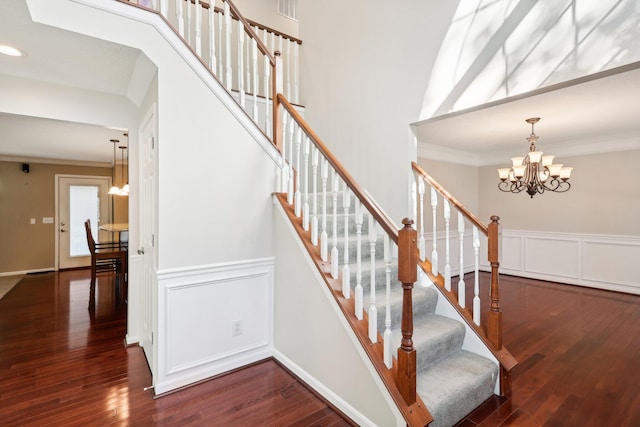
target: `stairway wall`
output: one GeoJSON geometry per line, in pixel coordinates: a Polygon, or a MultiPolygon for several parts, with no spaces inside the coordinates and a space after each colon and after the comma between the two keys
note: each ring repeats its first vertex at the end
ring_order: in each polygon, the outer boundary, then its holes
{"type": "Polygon", "coordinates": [[[402,426],[407,425],[393,403],[375,370],[312,262],[280,205],[275,205],[274,232],[279,236],[274,243],[274,251],[276,255],[274,305],[274,349],[275,357],[360,425],[402,426]]]}

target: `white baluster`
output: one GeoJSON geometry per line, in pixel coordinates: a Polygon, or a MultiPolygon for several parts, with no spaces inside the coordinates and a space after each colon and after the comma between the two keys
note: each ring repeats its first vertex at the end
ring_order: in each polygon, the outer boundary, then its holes
{"type": "Polygon", "coordinates": [[[444,279],[445,288],[447,291],[451,291],[451,276],[450,253],[450,222],[451,214],[450,205],[447,199],[444,199],[443,202],[444,211],[445,231],[445,256],[444,279]]]}
{"type": "Polygon", "coordinates": [[[258,122],[258,80],[259,76],[258,67],[258,51],[257,42],[255,39],[251,39],[252,41],[252,61],[253,83],[253,118],[256,123],[258,122]]]}
{"type": "Polygon", "coordinates": [[[291,69],[290,67],[291,63],[291,44],[292,44],[290,40],[286,40],[287,52],[285,59],[286,61],[286,84],[285,88],[286,92],[286,95],[289,99],[291,96],[291,87],[290,83],[291,69]]]}
{"type": "Polygon", "coordinates": [[[200,0],[195,0],[195,15],[196,23],[195,28],[196,48],[196,52],[198,57],[202,57],[201,50],[202,52],[202,39],[201,35],[202,19],[201,15],[202,11],[202,8],[200,4],[200,0]]]}
{"type": "MultiPolygon", "coordinates": [[[[289,170],[287,161],[286,157],[287,141],[287,135],[286,130],[283,134],[282,143],[282,176],[281,191],[288,193],[289,187],[289,170]]],[[[282,118],[283,120],[283,129],[287,130],[288,114],[283,114],[282,118]]],[[[287,200],[289,200],[289,194],[287,194],[287,200]]]]}
{"type": "Polygon", "coordinates": [[[184,26],[183,5],[183,0],[176,0],[176,16],[178,23],[178,29],[180,36],[184,37],[184,26]]]}
{"type": "MultiPolygon", "coordinates": [[[[289,117],[289,126],[288,130],[289,142],[289,152],[288,156],[289,162],[288,187],[288,196],[287,200],[289,205],[292,205],[294,202],[294,171],[293,167],[294,161],[293,153],[294,139],[294,119],[291,117],[289,117]]],[[[287,133],[285,131],[285,139],[287,133]]]]}
{"type": "Polygon", "coordinates": [[[432,268],[432,274],[437,276],[438,272],[438,263],[437,240],[437,210],[438,200],[436,191],[432,186],[431,191],[431,203],[432,211],[433,233],[433,237],[431,258],[432,268]]]}
{"type": "Polygon", "coordinates": [[[480,244],[479,233],[477,228],[474,224],[473,229],[473,246],[474,250],[475,266],[474,270],[475,274],[474,283],[473,313],[473,320],[476,325],[480,326],[481,317],[481,313],[479,291],[479,250],[480,244]]]}
{"type": "Polygon", "coordinates": [[[458,302],[461,307],[465,308],[465,302],[466,298],[465,294],[464,269],[463,250],[464,252],[464,234],[465,228],[463,215],[458,211],[458,222],[459,244],[459,269],[458,292],[458,302]]]}
{"type": "Polygon", "coordinates": [[[334,279],[337,279],[339,275],[339,254],[337,246],[337,203],[339,187],[339,183],[337,171],[333,169],[332,179],[333,201],[333,218],[332,222],[333,238],[333,246],[331,252],[331,274],[334,279]]]}
{"type": "Polygon", "coordinates": [[[350,198],[350,191],[345,182],[343,193],[344,224],[344,252],[343,261],[344,259],[342,274],[342,291],[343,295],[346,299],[350,299],[350,277],[349,254],[349,220],[350,198]]]}
{"type": "Polygon", "coordinates": [[[303,170],[304,186],[304,202],[302,207],[303,227],[304,231],[309,231],[310,220],[310,216],[309,193],[309,180],[310,176],[309,171],[310,141],[308,136],[305,134],[304,139],[305,139],[304,146],[304,166],[303,170]]]}
{"type": "Polygon", "coordinates": [[[386,300],[385,329],[383,337],[384,346],[383,351],[383,357],[386,368],[391,369],[393,364],[392,360],[393,356],[393,349],[391,325],[391,305],[390,301],[391,297],[391,253],[390,240],[389,236],[385,232],[384,237],[384,254],[386,283],[386,300]]]}
{"type": "Polygon", "coordinates": [[[216,29],[215,22],[215,16],[214,7],[210,7],[208,10],[209,28],[209,67],[213,74],[217,74],[217,70],[216,45],[216,38],[215,33],[216,29]]]}
{"type": "Polygon", "coordinates": [[[321,255],[321,259],[326,263],[328,259],[328,245],[327,222],[327,190],[328,168],[328,160],[324,157],[322,158],[321,173],[321,177],[323,197],[322,230],[320,238],[321,255]]]}
{"type": "Polygon", "coordinates": [[[318,148],[314,144],[313,149],[312,161],[313,185],[313,205],[312,209],[311,230],[311,240],[313,245],[316,246],[318,245],[318,229],[317,206],[317,172],[319,161],[319,152],[318,148]]]}
{"type": "Polygon", "coordinates": [[[355,210],[356,230],[356,260],[357,264],[356,269],[355,305],[355,315],[358,320],[363,320],[363,296],[362,275],[362,255],[361,251],[362,239],[363,209],[360,201],[356,198],[355,210]]]}
{"type": "Polygon", "coordinates": [[[232,86],[232,77],[231,54],[231,45],[232,23],[231,13],[229,4],[226,2],[224,2],[224,11],[225,33],[225,56],[226,78],[226,83],[227,89],[231,90],[232,86]]]}
{"type": "Polygon", "coordinates": [[[369,232],[370,254],[371,263],[370,268],[370,304],[368,312],[369,320],[369,325],[368,334],[371,342],[377,342],[377,309],[375,305],[376,301],[376,258],[375,260],[377,233],[375,220],[369,212],[369,232]]]}
{"type": "Polygon", "coordinates": [[[217,75],[221,78],[221,82],[223,78],[224,62],[223,50],[222,49],[223,44],[224,24],[223,26],[224,21],[224,17],[222,13],[215,13],[214,11],[214,15],[219,23],[216,28],[217,34],[217,49],[219,61],[218,59],[217,64],[217,75]]]}
{"type": "Polygon", "coordinates": [[[294,42],[294,60],[293,58],[294,70],[293,76],[294,84],[294,91],[293,96],[294,102],[298,103],[300,102],[299,97],[299,44],[294,42]]]}
{"type": "Polygon", "coordinates": [[[191,39],[192,17],[192,11],[191,2],[192,1],[188,0],[186,2],[187,14],[186,35],[186,39],[187,43],[190,47],[192,46],[191,39]]]}
{"type": "Polygon", "coordinates": [[[425,261],[426,257],[426,245],[425,236],[426,232],[424,224],[424,202],[425,184],[423,179],[420,175],[418,178],[418,192],[419,196],[418,205],[420,213],[420,217],[419,236],[418,244],[420,259],[425,261]]]}
{"type": "Polygon", "coordinates": [[[301,159],[301,145],[302,139],[301,128],[298,126],[296,126],[295,136],[296,150],[296,168],[294,172],[295,189],[294,202],[294,211],[297,218],[301,217],[302,205],[300,186],[301,159]]]}
{"type": "Polygon", "coordinates": [[[245,65],[246,63],[245,69],[246,73],[245,84],[245,93],[253,93],[253,89],[251,86],[252,82],[251,71],[251,48],[250,44],[252,39],[245,33],[242,34],[245,39],[245,43],[248,43],[247,48],[244,53],[245,55],[245,65]]]}
{"type": "MultiPolygon", "coordinates": [[[[272,127],[271,123],[270,90],[270,85],[271,67],[268,56],[264,55],[264,80],[263,87],[264,85],[264,90],[263,94],[265,99],[265,126],[266,134],[273,139],[272,127]]],[[[268,37],[268,32],[264,28],[263,33],[265,47],[267,45],[268,37]]]]}
{"type": "Polygon", "coordinates": [[[237,77],[238,81],[239,101],[243,109],[246,109],[245,102],[244,71],[244,43],[245,39],[244,32],[244,27],[243,22],[239,20],[237,25],[238,37],[238,56],[237,54],[238,64],[237,77]]]}
{"type": "Polygon", "coordinates": [[[168,14],[169,6],[169,0],[161,0],[160,7],[160,11],[162,15],[166,17],[170,15],[168,14]]]}

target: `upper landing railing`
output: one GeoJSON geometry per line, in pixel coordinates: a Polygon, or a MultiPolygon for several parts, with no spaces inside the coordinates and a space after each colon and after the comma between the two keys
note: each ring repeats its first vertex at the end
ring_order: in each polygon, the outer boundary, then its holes
{"type": "Polygon", "coordinates": [[[299,87],[299,58],[302,41],[255,22],[245,19],[234,4],[230,1],[223,0],[223,8],[211,7],[209,2],[198,0],[116,0],[126,3],[132,4],[158,12],[193,51],[200,60],[232,95],[268,138],[275,142],[278,138],[274,133],[274,93],[283,93],[293,104],[300,104],[299,87]],[[275,67],[278,60],[281,64],[275,67]]]}

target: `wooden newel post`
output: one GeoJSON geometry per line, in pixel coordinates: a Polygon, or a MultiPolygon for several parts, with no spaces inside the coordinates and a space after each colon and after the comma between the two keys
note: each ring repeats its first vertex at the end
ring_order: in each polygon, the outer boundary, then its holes
{"type": "Polygon", "coordinates": [[[487,335],[490,341],[497,350],[502,349],[502,329],[499,287],[499,237],[499,217],[495,215],[491,217],[491,222],[488,226],[488,258],[491,268],[490,301],[490,305],[487,322],[487,335]]]}
{"type": "Polygon", "coordinates": [[[413,405],[416,401],[416,351],[413,346],[412,338],[413,332],[412,293],[413,286],[417,279],[417,263],[418,259],[417,236],[417,231],[412,228],[413,220],[406,218],[402,221],[404,227],[399,231],[398,244],[398,278],[403,288],[403,304],[401,325],[402,339],[398,354],[397,374],[396,383],[407,405],[413,405]]]}
{"type": "Polygon", "coordinates": [[[281,52],[276,50],[274,53],[275,62],[272,73],[272,88],[273,110],[273,143],[279,151],[282,151],[283,134],[282,121],[282,107],[277,95],[283,93],[283,70],[281,52]]]}

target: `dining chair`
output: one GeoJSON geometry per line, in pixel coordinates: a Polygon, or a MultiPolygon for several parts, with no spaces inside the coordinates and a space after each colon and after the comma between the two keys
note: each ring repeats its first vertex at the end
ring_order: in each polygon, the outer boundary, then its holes
{"type": "Polygon", "coordinates": [[[121,245],[117,242],[96,242],[92,234],[90,221],[88,218],[84,223],[87,239],[87,241],[91,256],[91,280],[89,309],[95,306],[95,285],[97,275],[101,273],[109,273],[115,275],[116,281],[116,295],[121,291],[126,301],[127,289],[127,260],[128,256],[126,248],[121,245]]]}

